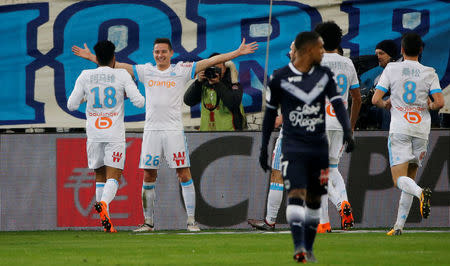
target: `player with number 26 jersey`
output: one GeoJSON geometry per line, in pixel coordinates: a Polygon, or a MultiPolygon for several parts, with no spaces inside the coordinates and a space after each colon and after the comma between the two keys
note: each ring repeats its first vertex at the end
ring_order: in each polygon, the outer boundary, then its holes
{"type": "Polygon", "coordinates": [[[124,99],[125,93],[136,107],[141,108],[145,105],[145,99],[140,93],[130,75],[125,69],[114,69],[107,66],[102,66],[95,69],[85,70],[81,73],[76,82],[75,87],[68,101],[67,105],[69,110],[75,110],[79,108],[80,104],[83,99],[87,100],[86,111],[86,130],[88,142],[125,142],[124,111],[124,99]]]}
{"type": "Polygon", "coordinates": [[[391,114],[390,133],[399,133],[423,139],[428,139],[431,125],[431,120],[427,105],[428,97],[438,92],[442,92],[437,74],[435,72],[434,68],[425,66],[416,61],[408,60],[401,62],[395,62],[389,63],[382,74],[376,87],[376,89],[386,92],[391,89],[391,114]]]}

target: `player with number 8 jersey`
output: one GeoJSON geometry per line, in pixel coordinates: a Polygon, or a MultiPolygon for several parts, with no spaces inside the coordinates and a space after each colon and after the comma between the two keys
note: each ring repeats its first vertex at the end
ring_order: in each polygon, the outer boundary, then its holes
{"type": "Polygon", "coordinates": [[[422,188],[414,182],[418,170],[426,154],[431,124],[431,120],[429,110],[439,110],[444,104],[443,96],[438,77],[433,68],[425,66],[419,63],[419,57],[423,49],[423,41],[418,33],[410,32],[403,35],[401,51],[404,58],[404,62],[392,62],[387,65],[380,78],[371,102],[378,107],[390,109],[391,119],[388,143],[389,157],[394,185],[402,191],[400,198],[397,219],[394,227],[386,234],[392,236],[401,234],[410,210],[414,196],[420,200],[420,212],[423,218],[427,218],[430,214],[431,198],[431,188],[422,188]],[[383,97],[390,88],[391,94],[390,99],[385,101],[383,97]]]}

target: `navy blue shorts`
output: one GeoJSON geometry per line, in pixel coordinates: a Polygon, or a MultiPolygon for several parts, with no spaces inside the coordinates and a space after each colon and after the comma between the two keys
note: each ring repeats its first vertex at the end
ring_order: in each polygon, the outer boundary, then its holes
{"type": "Polygon", "coordinates": [[[327,185],[321,185],[320,180],[321,170],[327,169],[329,166],[328,152],[322,152],[320,153],[297,153],[294,160],[293,156],[289,156],[291,160],[285,160],[282,157],[282,171],[285,187],[288,192],[293,189],[302,189],[306,188],[308,192],[318,195],[322,195],[327,193],[327,185]]]}

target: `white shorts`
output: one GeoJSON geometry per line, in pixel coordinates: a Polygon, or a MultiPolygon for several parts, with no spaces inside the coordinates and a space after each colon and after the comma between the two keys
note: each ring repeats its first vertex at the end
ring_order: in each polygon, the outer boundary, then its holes
{"type": "Polygon", "coordinates": [[[282,158],[281,149],[282,141],[281,132],[280,134],[276,141],[272,156],[272,166],[271,164],[272,169],[278,170],[281,171],[281,156],[282,158]]]}
{"type": "Polygon", "coordinates": [[[119,169],[123,169],[124,168],[126,148],[125,142],[89,142],[88,140],[87,144],[87,151],[88,165],[90,169],[97,169],[105,165],[108,166],[119,169]]]}
{"type": "Polygon", "coordinates": [[[341,157],[343,153],[344,148],[343,143],[343,131],[337,130],[327,130],[326,132],[327,134],[329,150],[329,161],[330,167],[337,167],[339,163],[341,157]]]}
{"type": "Polygon", "coordinates": [[[407,135],[395,133],[391,133],[389,136],[388,142],[389,158],[391,167],[400,164],[407,162],[416,164],[420,167],[422,166],[422,162],[426,154],[427,150],[428,140],[407,135]]]}
{"type": "Polygon", "coordinates": [[[159,169],[160,161],[163,155],[170,168],[179,168],[190,167],[189,151],[188,150],[186,138],[183,131],[168,131],[148,130],[144,131],[141,152],[139,168],[148,169],[159,169]]]}

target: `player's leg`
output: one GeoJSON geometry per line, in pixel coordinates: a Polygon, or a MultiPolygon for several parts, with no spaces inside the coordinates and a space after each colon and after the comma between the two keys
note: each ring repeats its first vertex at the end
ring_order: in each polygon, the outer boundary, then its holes
{"type": "Polygon", "coordinates": [[[95,207],[101,218],[103,226],[107,231],[112,232],[116,232],[109,216],[108,210],[111,202],[114,198],[116,194],[119,187],[119,182],[124,166],[126,149],[125,146],[125,142],[118,143],[105,143],[104,147],[104,151],[105,157],[104,156],[105,172],[106,180],[102,195],[100,202],[96,203],[95,207]]]}
{"type": "Polygon", "coordinates": [[[152,231],[154,230],[154,213],[156,194],[156,188],[157,172],[159,168],[162,148],[162,141],[161,136],[158,131],[144,131],[143,140],[141,150],[141,154],[139,167],[144,169],[143,185],[142,186],[141,195],[144,219],[144,223],[139,225],[133,232],[138,233],[152,231]]]}
{"type": "MultiPolygon", "coordinates": [[[[402,191],[401,194],[399,202],[397,217],[394,227],[386,234],[390,236],[401,235],[403,231],[404,225],[407,219],[413,200],[413,196],[407,193],[402,191]]],[[[412,165],[411,163],[408,165],[407,176],[414,180],[418,169],[418,165],[414,163],[412,165]]]]}
{"type": "Polygon", "coordinates": [[[286,219],[289,224],[294,244],[294,259],[298,262],[306,262],[306,254],[304,234],[305,234],[305,212],[304,201],[306,197],[306,192],[307,180],[306,176],[307,172],[306,166],[308,162],[306,161],[298,160],[290,161],[282,158],[282,174],[285,186],[288,196],[288,203],[286,211],[286,219]]]}
{"type": "Polygon", "coordinates": [[[96,192],[95,196],[96,198],[96,202],[102,201],[101,200],[101,199],[106,180],[106,170],[105,166],[102,166],[102,167],[95,169],[96,179],[96,192]]]}
{"type": "Polygon", "coordinates": [[[281,149],[282,139],[281,134],[277,140],[272,155],[272,169],[270,179],[269,191],[268,193],[266,211],[266,215],[265,219],[260,220],[254,219],[249,219],[248,223],[253,227],[260,230],[274,230],[279,209],[281,205],[283,197],[284,186],[281,171],[281,149]]]}
{"type": "Polygon", "coordinates": [[[195,205],[196,207],[195,189],[190,170],[190,166],[189,151],[187,145],[187,140],[183,131],[164,131],[163,148],[166,160],[169,164],[169,168],[175,168],[177,176],[181,186],[185,207],[187,214],[187,229],[190,231],[201,231],[195,219],[195,205]]]}
{"type": "Polygon", "coordinates": [[[313,252],[313,246],[315,239],[317,227],[319,223],[320,216],[321,196],[327,193],[327,183],[329,176],[329,172],[328,165],[329,167],[328,153],[326,150],[325,152],[310,155],[310,161],[307,166],[308,168],[308,178],[306,199],[305,224],[305,248],[308,254],[307,258],[312,262],[316,262],[313,252]]]}

